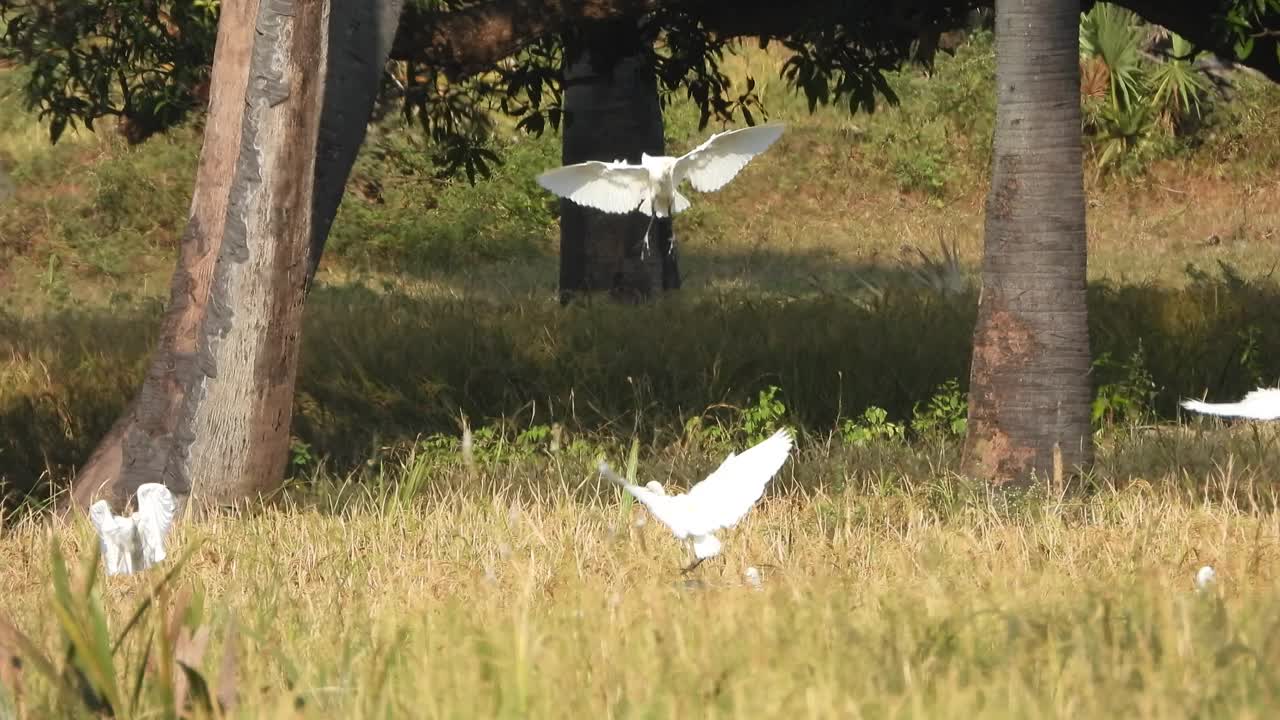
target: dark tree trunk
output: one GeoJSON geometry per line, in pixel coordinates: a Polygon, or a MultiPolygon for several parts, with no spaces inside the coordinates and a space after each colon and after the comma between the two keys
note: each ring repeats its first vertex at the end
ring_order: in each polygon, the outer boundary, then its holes
{"type": "Polygon", "coordinates": [[[1086,299],[1086,241],[1082,170],[1078,56],[1079,0],[1000,0],[996,3],[997,121],[986,215],[983,284],[974,339],[966,461],[969,472],[998,483],[1029,481],[1033,471],[1040,480],[1054,473],[1056,455],[1065,474],[1091,464],[1093,452],[1090,423],[1090,360],[1086,299]]]}
{"type": "MultiPolygon", "coordinates": [[[[643,36],[634,17],[588,24],[565,38],[565,112],[562,141],[562,162],[566,165],[590,160],[639,162],[642,153],[664,155],[663,122],[648,42],[643,36]]],[[[608,214],[561,200],[561,262],[560,285],[562,303],[582,293],[605,292],[625,301],[641,301],[658,291],[680,287],[677,256],[672,245],[672,227],[670,217],[653,223],[648,254],[642,252],[643,238],[650,218],[637,212],[625,215],[608,214]]]]}
{"type": "Polygon", "coordinates": [[[401,15],[403,0],[362,0],[358,2],[337,2],[332,5],[329,26],[329,45],[335,49],[327,60],[325,88],[316,163],[311,248],[308,264],[308,287],[314,277],[358,152],[364,141],[384,70],[401,15]]]}
{"type": "Polygon", "coordinates": [[[367,122],[383,59],[367,52],[390,43],[399,2],[389,11],[328,10],[329,3],[316,0],[235,0],[223,2],[212,76],[210,109],[189,217],[157,348],[139,394],[81,469],[73,486],[72,501],[82,508],[101,496],[121,508],[143,482],[162,482],[182,498],[203,505],[229,505],[278,489],[286,465],[304,292],[367,122]],[[327,95],[353,91],[355,99],[327,95]],[[338,42],[329,53],[328,37],[338,42]]]}

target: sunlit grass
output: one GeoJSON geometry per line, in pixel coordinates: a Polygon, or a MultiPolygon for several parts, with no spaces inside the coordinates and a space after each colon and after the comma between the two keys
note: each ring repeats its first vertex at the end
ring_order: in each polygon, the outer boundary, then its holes
{"type": "MultiPolygon", "coordinates": [[[[260,512],[183,524],[172,545],[195,552],[174,586],[195,589],[214,640],[200,667],[212,679],[229,627],[240,627],[239,715],[246,717],[1266,717],[1277,699],[1277,437],[1273,429],[1175,422],[1178,398],[1208,392],[1220,400],[1280,379],[1280,304],[1271,270],[1280,261],[1275,87],[1246,85],[1230,116],[1199,149],[1155,163],[1144,176],[1089,180],[1091,337],[1101,409],[1099,466],[1073,492],[1038,486],[1029,494],[995,494],[961,476],[956,433],[918,433],[913,419],[954,378],[961,402],[978,284],[951,295],[920,287],[916,251],[954,245],[970,281],[980,254],[989,105],[979,91],[990,72],[990,51],[977,46],[941,62],[931,81],[912,68],[892,79],[905,102],[868,117],[808,108],[775,77],[778,57],[753,50],[728,59],[730,74],[755,76],[772,118],[790,124],[781,142],[677,223],[686,287],[674,297],[640,308],[600,303],[561,309],[556,301],[555,202],[532,185],[532,175],[558,158],[557,137],[504,139],[507,165],[477,188],[390,169],[420,152],[394,127],[365,149],[307,308],[288,492],[260,512]],[[618,468],[638,440],[640,478],[686,488],[747,440],[748,418],[798,427],[800,445],[760,508],[724,537],[727,551],[684,582],[685,549],[594,478],[593,458],[604,452],[618,468]],[[461,417],[477,431],[475,468],[458,457],[461,417]],[[1192,592],[1194,570],[1208,562],[1219,570],[1214,593],[1192,592]],[[784,411],[765,410],[758,394],[775,385],[784,411]],[[742,583],[748,564],[764,571],[762,592],[742,583]],[[883,424],[868,428],[867,408],[883,408],[883,424]]],[[[29,114],[0,116],[0,154],[20,185],[0,220],[0,480],[38,495],[0,521],[0,611],[60,663],[45,515],[22,515],[68,477],[123,409],[145,371],[187,202],[199,135],[189,128],[131,149],[110,135],[70,135],[51,151],[29,114]]],[[[115,633],[156,578],[108,578],[102,598],[115,633]]],[[[76,716],[27,663],[20,717],[76,716]]],[[[667,149],[682,152],[704,138],[688,105],[677,101],[667,115],[667,149]]],[[[84,521],[52,534],[77,565],[93,546],[84,521]]],[[[128,639],[120,667],[140,667],[147,633],[128,639]]],[[[143,701],[143,716],[161,714],[163,688],[143,701]]],[[[12,696],[0,688],[0,717],[10,716],[12,696]]]]}
{"type": "MultiPolygon", "coordinates": [[[[240,629],[239,716],[368,717],[703,717],[894,717],[983,716],[1262,717],[1276,698],[1276,550],[1280,527],[1267,457],[1255,455],[1243,434],[1182,434],[1163,438],[1185,455],[1208,456],[1235,469],[1183,478],[1175,470],[1115,484],[1099,478],[1086,495],[1041,488],[1024,497],[992,494],[938,467],[931,473],[805,441],[754,514],[725,536],[726,552],[686,580],[678,574],[686,552],[637,505],[622,513],[615,491],[601,486],[583,458],[535,457],[468,470],[456,456],[439,456],[426,483],[411,495],[395,490],[407,471],[390,465],[362,491],[330,492],[322,484],[254,514],[184,524],[172,538],[177,549],[200,543],[174,586],[196,588],[215,639],[201,670],[216,675],[222,637],[233,619],[240,629]],[[1217,567],[1220,583],[1209,593],[1195,594],[1191,577],[1203,563],[1217,567]],[[762,568],[765,588],[757,592],[742,580],[748,564],[762,568]]],[[[6,526],[0,539],[0,610],[57,658],[55,619],[42,610],[51,593],[46,532],[39,521],[6,526]]],[[[641,479],[656,475],[680,487],[697,478],[716,457],[677,453],[641,459],[641,479]]],[[[107,579],[103,598],[116,633],[154,576],[107,579]]],[[[88,523],[57,528],[53,536],[74,559],[92,550],[88,523]]],[[[51,692],[28,670],[25,717],[49,717],[51,692]]],[[[138,635],[122,651],[136,663],[145,637],[138,635]]],[[[1108,448],[1107,458],[1142,448],[1108,448]]]]}
{"type": "MultiPolygon", "coordinates": [[[[677,219],[686,291],[766,290],[791,294],[846,292],[861,287],[859,276],[895,268],[914,247],[933,252],[941,241],[955,244],[966,267],[975,271],[982,247],[982,212],[993,110],[993,55],[989,40],[980,40],[940,59],[932,75],[910,66],[890,79],[903,104],[852,117],[840,106],[814,112],[776,76],[784,54],[747,45],[724,63],[737,88],[750,74],[774,121],[786,121],[789,130],[774,148],[747,167],[739,178],[677,219]]],[[[19,313],[164,296],[187,206],[199,142],[198,128],[184,128],[131,149],[106,124],[98,135],[80,131],[49,149],[39,122],[19,108],[17,71],[5,71],[0,91],[6,119],[0,127],[0,152],[19,186],[15,200],[0,209],[0,306],[19,313]]],[[[416,130],[392,119],[369,135],[332,233],[320,281],[427,285],[464,282],[490,292],[555,294],[557,201],[534,184],[534,175],[559,161],[559,137],[550,131],[538,139],[504,130],[495,141],[505,164],[478,185],[436,179],[416,130]]],[[[1266,273],[1273,265],[1280,192],[1272,170],[1280,159],[1280,144],[1271,130],[1280,120],[1280,88],[1242,75],[1231,103],[1223,103],[1205,134],[1179,154],[1153,162],[1144,175],[1089,179],[1090,277],[1125,283],[1182,284],[1186,263],[1209,266],[1222,259],[1252,274],[1266,273]]],[[[720,126],[697,130],[697,114],[687,100],[678,96],[665,113],[668,150],[683,153],[720,126]]]]}

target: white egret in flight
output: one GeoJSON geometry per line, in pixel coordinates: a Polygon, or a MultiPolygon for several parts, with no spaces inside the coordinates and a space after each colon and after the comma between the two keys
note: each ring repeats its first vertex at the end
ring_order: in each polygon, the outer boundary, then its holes
{"type": "Polygon", "coordinates": [[[792,437],[786,429],[781,429],[769,438],[740,454],[731,453],[715,471],[684,494],[668,495],[659,487],[633,485],[613,472],[605,462],[600,462],[599,471],[608,480],[622,487],[638,500],[680,540],[691,539],[695,560],[682,571],[689,573],[705,560],[718,554],[723,546],[713,533],[718,530],[731,527],[741,520],[762,495],[767,484],[783,465],[792,447],[792,437]]]}
{"type": "Polygon", "coordinates": [[[113,515],[107,500],[99,500],[90,507],[90,518],[99,535],[107,575],[128,574],[151,567],[165,559],[164,538],[173,523],[177,506],[175,497],[166,486],[155,483],[146,483],[139,486],[137,492],[138,511],[128,517],[113,515]]]}
{"type": "Polygon", "coordinates": [[[690,201],[678,191],[685,179],[698,192],[714,192],[732,180],[753,157],[763,152],[782,135],[785,124],[767,124],[717,133],[681,157],[642,155],[639,166],[619,159],[612,162],[589,161],[566,166],[544,172],[536,178],[540,185],[556,195],[580,205],[615,214],[637,211],[651,216],[644,238],[647,249],[649,234],[655,218],[672,216],[690,207],[690,201]]]}
{"type": "Polygon", "coordinates": [[[1271,420],[1280,419],[1280,388],[1257,389],[1246,394],[1240,402],[1232,403],[1210,403],[1194,400],[1185,400],[1181,403],[1182,407],[1195,412],[1219,416],[1244,418],[1255,420],[1271,420]]]}

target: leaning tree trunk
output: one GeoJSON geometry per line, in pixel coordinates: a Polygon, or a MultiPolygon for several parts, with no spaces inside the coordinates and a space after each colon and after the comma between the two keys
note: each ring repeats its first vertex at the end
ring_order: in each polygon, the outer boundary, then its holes
{"type": "Polygon", "coordinates": [[[1027,482],[1033,474],[1044,479],[1058,467],[1067,473],[1092,463],[1090,416],[1090,360],[1086,299],[1086,239],[1082,171],[1078,52],[1079,0],[996,0],[997,110],[991,185],[987,201],[982,293],[974,338],[966,460],[969,471],[998,483],[1027,482]]]}
{"type": "MultiPolygon", "coordinates": [[[[664,155],[663,123],[651,53],[634,17],[590,23],[565,37],[563,163],[570,164],[591,160],[640,162],[641,153],[664,155]]],[[[580,293],[605,291],[620,299],[634,301],[650,297],[657,290],[677,288],[680,282],[670,218],[653,223],[648,254],[642,252],[643,237],[650,218],[643,214],[612,215],[561,200],[561,301],[567,302],[580,293]]]]}
{"type": "Polygon", "coordinates": [[[222,3],[212,76],[210,108],[187,228],[184,233],[158,346],[138,395],[78,473],[70,499],[81,508],[101,496],[120,508],[143,482],[161,482],[189,502],[227,506],[279,488],[285,469],[305,290],[369,116],[376,84],[393,31],[400,0],[359,9],[349,4],[295,0],[229,0],[222,3]]]}

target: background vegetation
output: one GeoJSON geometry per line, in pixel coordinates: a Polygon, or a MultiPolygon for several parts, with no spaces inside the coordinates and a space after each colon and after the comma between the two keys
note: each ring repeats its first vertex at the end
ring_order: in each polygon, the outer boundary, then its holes
{"type": "MultiPolygon", "coordinates": [[[[1047,483],[1021,495],[993,495],[957,474],[993,112],[991,40],[981,34],[931,71],[908,67],[890,78],[902,104],[868,115],[808,106],[776,80],[781,60],[768,50],[745,49],[725,61],[732,78],[752,76],[770,119],[790,124],[781,142],[677,223],[686,288],[643,308],[600,303],[561,308],[556,299],[556,204],[532,179],[559,160],[556,136],[532,137],[497,117],[491,147],[503,160],[486,180],[442,179],[419,130],[386,117],[362,153],[308,306],[289,490],[260,513],[180,528],[173,577],[112,578],[83,590],[93,542],[85,525],[49,539],[35,510],[120,414],[144,370],[184,220],[200,137],[198,120],[136,146],[110,131],[68,129],[57,146],[21,104],[22,68],[0,72],[0,159],[17,191],[0,205],[0,480],[35,494],[0,520],[0,610],[62,674],[45,675],[28,657],[19,684],[0,682],[0,713],[75,715],[110,699],[118,717],[163,712],[179,694],[210,713],[234,697],[243,716],[557,716],[757,716],[1118,715],[1133,717],[1263,716],[1277,699],[1275,433],[1177,418],[1176,400],[1191,395],[1227,399],[1280,378],[1280,289],[1271,273],[1280,259],[1280,90],[1239,72],[1228,95],[1204,87],[1197,111],[1163,105],[1161,64],[1140,54],[1129,101],[1112,94],[1122,61],[1082,47],[1085,80],[1087,114],[1091,308],[1099,463],[1077,495],[1047,483]],[[725,455],[783,424],[800,429],[799,449],[756,514],[726,537],[727,554],[686,583],[677,579],[681,547],[593,477],[599,454],[622,466],[634,451],[641,477],[687,488],[725,455]],[[1192,593],[1191,574],[1212,562],[1223,580],[1210,594],[1192,593]],[[1120,123],[1141,107],[1163,108],[1135,134],[1120,123]],[[165,588],[127,633],[126,620],[156,584],[165,588]],[[763,569],[763,591],[743,584],[747,564],[763,569]],[[55,545],[72,558],[64,578],[49,555],[55,545]],[[464,422],[475,434],[469,453],[460,444],[464,422]],[[202,626],[208,651],[191,649],[202,626]]],[[[667,114],[667,145],[681,151],[699,140],[697,109],[674,97],[667,114]]],[[[0,625],[0,660],[14,637],[0,625]]]]}
{"type": "MultiPolygon", "coordinates": [[[[687,286],[675,296],[641,309],[600,305],[562,310],[555,302],[555,201],[532,181],[537,172],[558,162],[557,137],[506,129],[495,136],[502,161],[487,180],[440,179],[419,131],[389,117],[376,128],[360,159],[333,233],[320,285],[310,299],[295,436],[309,459],[329,458],[343,472],[421,434],[457,435],[460,417],[506,436],[557,423],[570,432],[636,432],[657,443],[681,436],[689,419],[725,425],[772,386],[791,421],[822,435],[876,407],[904,427],[945,382],[963,404],[974,307],[985,169],[993,120],[991,41],[980,34],[929,72],[910,67],[890,77],[901,104],[864,116],[808,105],[781,84],[759,79],[755,89],[773,119],[790,123],[781,145],[729,187],[683,216],[678,230],[687,286]]],[[[1230,97],[1204,93],[1200,125],[1160,140],[1160,154],[1102,162],[1112,139],[1095,134],[1090,185],[1091,296],[1099,423],[1170,417],[1179,397],[1205,392],[1228,397],[1280,377],[1277,348],[1275,167],[1280,166],[1279,93],[1268,83],[1237,73],[1230,97]]],[[[0,211],[1,327],[7,358],[0,379],[0,426],[8,444],[0,454],[0,476],[24,487],[41,475],[64,478],[118,414],[140,376],[167,286],[198,149],[198,127],[186,127],[134,147],[107,132],[72,134],[50,149],[34,117],[7,112],[0,148],[19,191],[0,211]]],[[[732,77],[776,78],[781,65],[771,52],[746,47],[724,62],[732,77]]],[[[668,143],[677,150],[697,141],[697,110],[674,98],[668,114],[668,143]]],[[[0,75],[10,107],[17,106],[22,69],[0,75]]]]}

